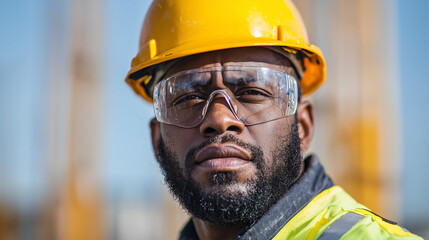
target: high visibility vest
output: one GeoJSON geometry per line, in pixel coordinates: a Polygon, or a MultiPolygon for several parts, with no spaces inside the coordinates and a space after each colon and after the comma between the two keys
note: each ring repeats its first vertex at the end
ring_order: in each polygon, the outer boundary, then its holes
{"type": "Polygon", "coordinates": [[[300,211],[274,236],[273,240],[300,239],[313,239],[326,240],[339,239],[343,240],[352,239],[354,240],[359,239],[413,239],[424,239],[405,230],[394,223],[379,216],[371,212],[364,206],[358,203],[351,197],[339,186],[334,186],[323,191],[312,200],[300,211]]]}

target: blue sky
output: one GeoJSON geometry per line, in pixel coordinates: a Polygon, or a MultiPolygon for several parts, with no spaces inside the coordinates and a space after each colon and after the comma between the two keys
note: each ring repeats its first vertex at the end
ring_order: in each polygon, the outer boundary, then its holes
{"type": "Polygon", "coordinates": [[[413,219],[425,219],[429,213],[429,206],[426,202],[429,197],[428,185],[429,181],[429,175],[427,172],[429,168],[429,104],[429,80],[428,76],[429,64],[427,57],[429,54],[429,1],[421,0],[415,0],[411,1],[401,0],[398,5],[399,13],[399,57],[400,75],[402,123],[402,141],[403,145],[402,176],[403,180],[402,191],[403,199],[402,204],[404,220],[409,222],[413,219]]]}

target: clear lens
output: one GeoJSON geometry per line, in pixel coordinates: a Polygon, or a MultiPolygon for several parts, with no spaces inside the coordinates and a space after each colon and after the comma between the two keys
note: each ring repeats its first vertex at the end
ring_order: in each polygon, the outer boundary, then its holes
{"type": "Polygon", "coordinates": [[[155,87],[153,96],[155,114],[158,121],[186,128],[191,128],[199,125],[204,118],[210,104],[215,97],[220,94],[224,97],[235,117],[247,125],[253,125],[281,118],[295,113],[297,105],[297,82],[293,77],[285,73],[275,70],[263,67],[243,66],[224,66],[183,71],[159,82],[155,87]]]}

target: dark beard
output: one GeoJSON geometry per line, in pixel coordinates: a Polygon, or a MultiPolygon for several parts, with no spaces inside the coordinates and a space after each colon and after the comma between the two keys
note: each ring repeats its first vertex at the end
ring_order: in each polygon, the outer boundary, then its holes
{"type": "Polygon", "coordinates": [[[159,150],[159,159],[165,180],[170,190],[175,197],[188,212],[193,216],[210,222],[216,224],[225,224],[248,223],[252,222],[259,218],[286,193],[290,186],[299,176],[301,165],[300,141],[296,123],[294,123],[288,137],[280,141],[273,153],[273,165],[267,166],[264,159],[264,155],[260,147],[245,143],[237,139],[232,135],[227,135],[222,137],[216,136],[208,139],[198,146],[190,150],[186,156],[185,169],[181,168],[176,157],[164,143],[161,138],[159,150]],[[257,174],[246,182],[246,192],[234,192],[228,191],[227,186],[235,182],[235,172],[219,172],[213,173],[210,177],[211,184],[218,187],[214,190],[207,192],[203,189],[190,177],[192,169],[189,165],[197,151],[214,142],[220,143],[229,142],[234,143],[247,149],[252,153],[252,160],[258,169],[257,174]]]}

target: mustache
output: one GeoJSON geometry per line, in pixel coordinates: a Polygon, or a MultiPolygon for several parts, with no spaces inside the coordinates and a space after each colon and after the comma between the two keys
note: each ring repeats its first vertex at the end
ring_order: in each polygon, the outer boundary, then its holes
{"type": "Polygon", "coordinates": [[[233,135],[231,134],[227,134],[229,135],[218,136],[220,135],[213,136],[205,140],[197,146],[193,147],[186,153],[185,158],[185,166],[189,169],[190,165],[191,166],[195,159],[196,155],[196,153],[205,147],[213,143],[233,143],[250,151],[251,153],[251,160],[253,161],[256,155],[260,157],[263,154],[261,149],[257,146],[249,143],[247,143],[237,138],[233,135]]]}

